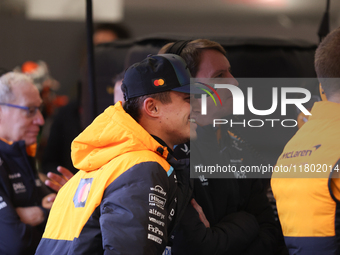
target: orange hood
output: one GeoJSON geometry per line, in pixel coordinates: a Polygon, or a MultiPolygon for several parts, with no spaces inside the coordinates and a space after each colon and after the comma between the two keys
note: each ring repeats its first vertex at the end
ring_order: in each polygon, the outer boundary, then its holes
{"type": "Polygon", "coordinates": [[[167,148],[161,145],[140,125],[128,114],[123,109],[120,101],[113,106],[109,107],[101,114],[79,135],[73,140],[71,147],[71,155],[74,166],[79,169],[86,171],[91,171],[96,170],[110,161],[114,158],[122,154],[132,151],[139,151],[144,150],[157,151],[157,148],[161,146],[164,150],[163,157],[166,158],[168,154],[167,148]]]}

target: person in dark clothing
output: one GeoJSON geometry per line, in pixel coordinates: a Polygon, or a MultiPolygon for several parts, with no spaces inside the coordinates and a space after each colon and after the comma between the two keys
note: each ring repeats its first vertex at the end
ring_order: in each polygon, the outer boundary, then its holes
{"type": "Polygon", "coordinates": [[[31,79],[23,74],[8,72],[0,77],[0,238],[0,254],[34,254],[43,232],[48,214],[55,196],[39,179],[35,166],[35,157],[37,137],[41,126],[45,123],[40,110],[42,100],[37,89],[33,84],[31,79]]]}
{"type": "MultiPolygon", "coordinates": [[[[71,159],[71,143],[86,127],[92,117],[89,113],[89,109],[83,96],[89,93],[86,89],[84,91],[84,85],[79,81],[77,85],[77,97],[69,102],[66,106],[60,108],[54,116],[47,143],[42,155],[41,170],[44,174],[49,175],[49,172],[55,174],[61,174],[57,167],[62,167],[68,169],[74,174],[78,171],[73,165],[71,159]]],[[[116,23],[99,23],[95,25],[93,37],[94,45],[105,43],[112,42],[118,39],[127,39],[131,37],[129,29],[122,24],[116,23]]],[[[113,84],[110,82],[101,88],[107,90],[110,95],[108,88],[112,88],[113,84]]],[[[110,77],[114,78],[117,74],[115,70],[111,70],[110,77]]]]}
{"type": "Polygon", "coordinates": [[[93,40],[95,45],[102,43],[111,42],[117,39],[129,39],[131,36],[130,30],[124,25],[119,23],[100,23],[95,25],[94,30],[93,40]]]}
{"type": "MultiPolygon", "coordinates": [[[[171,250],[172,254],[249,254],[277,254],[278,242],[282,235],[266,195],[266,189],[260,179],[248,179],[245,173],[232,174],[224,179],[213,179],[203,174],[198,179],[194,179],[193,201],[188,205],[180,224],[173,236],[171,250]]],[[[232,113],[232,99],[230,91],[225,89],[217,90],[223,103],[223,107],[215,107],[213,100],[207,102],[209,115],[201,115],[198,108],[193,105],[193,115],[196,116],[195,122],[199,125],[197,129],[197,140],[190,143],[180,145],[176,147],[175,154],[176,158],[186,158],[190,157],[191,165],[251,165],[258,165],[258,158],[242,139],[223,126],[213,128],[211,124],[213,119],[226,117],[232,113]]],[[[238,86],[237,82],[231,74],[229,62],[225,56],[225,51],[221,45],[210,40],[200,39],[192,41],[171,43],[163,47],[160,52],[176,53],[184,58],[194,78],[222,78],[229,79],[229,83],[238,86]]]]}
{"type": "Polygon", "coordinates": [[[70,170],[74,174],[78,171],[73,165],[71,159],[71,143],[76,136],[82,131],[80,119],[80,109],[78,101],[72,101],[67,105],[59,109],[59,110],[54,119],[54,121],[50,131],[50,134],[46,148],[45,148],[42,160],[42,170],[46,175],[49,172],[58,173],[57,168],[58,166],[62,166],[70,170]]]}
{"type": "MultiPolygon", "coordinates": [[[[280,234],[277,224],[274,220],[272,209],[266,196],[266,190],[261,180],[249,178],[245,175],[220,179],[215,179],[202,174],[198,179],[194,179],[194,198],[197,204],[201,206],[205,216],[210,226],[209,228],[201,221],[193,207],[189,204],[180,226],[174,236],[172,251],[175,254],[227,254],[276,254],[277,240],[280,234]]],[[[244,158],[242,165],[256,164],[258,160],[254,154],[241,139],[231,136],[226,129],[222,129],[222,133],[227,134],[224,139],[227,147],[223,149],[219,149],[216,138],[216,130],[211,126],[197,127],[198,142],[191,142],[190,152],[187,156],[196,164],[209,165],[222,165],[235,164],[244,158]],[[212,142],[215,137],[216,145],[212,142]],[[203,135],[205,139],[200,139],[203,135]],[[208,156],[205,151],[209,151],[208,156]]],[[[176,147],[175,154],[179,159],[183,155],[184,144],[176,147]]]]}

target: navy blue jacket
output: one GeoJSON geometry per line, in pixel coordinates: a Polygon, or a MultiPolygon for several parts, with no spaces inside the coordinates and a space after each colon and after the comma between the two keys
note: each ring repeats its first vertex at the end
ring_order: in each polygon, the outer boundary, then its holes
{"type": "MultiPolygon", "coordinates": [[[[226,178],[219,179],[209,178],[210,174],[202,174],[198,179],[194,179],[194,188],[193,195],[197,202],[202,208],[211,228],[206,228],[199,218],[198,214],[192,206],[188,205],[180,224],[175,232],[172,247],[172,254],[177,255],[199,254],[240,255],[277,255],[278,241],[282,236],[278,224],[274,219],[274,215],[266,195],[266,189],[261,179],[250,178],[246,175],[238,176],[230,172],[226,178]]],[[[177,146],[175,150],[175,157],[180,158],[190,157],[191,164],[214,165],[235,165],[239,167],[243,165],[259,165],[258,155],[242,140],[226,130],[222,130],[223,143],[217,144],[216,131],[212,126],[197,127],[198,139],[190,144],[177,146]]]]}
{"type": "MultiPolygon", "coordinates": [[[[16,207],[20,207],[41,206],[41,202],[43,197],[51,193],[38,177],[35,167],[35,159],[27,155],[26,150],[25,141],[16,142],[10,145],[0,140],[0,254],[26,254],[24,255],[34,254],[36,248],[41,238],[45,226],[45,222],[35,227],[22,223],[19,217],[15,210],[16,207]]],[[[47,219],[47,210],[43,210],[47,219]]]]}

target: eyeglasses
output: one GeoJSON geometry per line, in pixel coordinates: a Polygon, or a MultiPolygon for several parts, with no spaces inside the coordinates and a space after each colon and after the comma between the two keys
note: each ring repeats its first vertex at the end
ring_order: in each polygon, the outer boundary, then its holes
{"type": "Polygon", "coordinates": [[[27,117],[31,117],[35,116],[38,110],[41,112],[42,110],[42,106],[37,107],[35,106],[28,107],[24,106],[17,105],[6,103],[0,103],[0,105],[2,105],[10,107],[18,108],[26,111],[26,113],[27,117]]]}

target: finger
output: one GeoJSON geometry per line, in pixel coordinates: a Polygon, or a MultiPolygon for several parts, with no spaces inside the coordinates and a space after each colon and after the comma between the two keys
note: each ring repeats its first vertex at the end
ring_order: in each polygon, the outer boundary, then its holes
{"type": "Polygon", "coordinates": [[[53,193],[49,195],[48,194],[47,201],[49,202],[53,202],[55,200],[56,196],[56,195],[57,194],[53,193]]]}
{"type": "Polygon", "coordinates": [[[58,166],[57,169],[57,171],[61,173],[64,177],[67,181],[68,180],[73,177],[73,173],[66,168],[61,166],[58,166]]]}
{"type": "Polygon", "coordinates": [[[191,202],[191,204],[198,213],[199,214],[199,218],[204,225],[208,228],[210,227],[210,224],[208,220],[207,220],[202,208],[195,200],[196,199],[192,199],[191,202]]]}
{"type": "Polygon", "coordinates": [[[198,203],[196,201],[193,197],[190,202],[193,207],[195,203],[196,204],[198,203]]]}
{"type": "Polygon", "coordinates": [[[46,208],[47,209],[51,209],[52,206],[55,198],[57,196],[55,195],[57,194],[53,193],[51,194],[50,194],[44,197],[42,201],[42,207],[46,208]]]}
{"type": "Polygon", "coordinates": [[[199,206],[199,205],[194,198],[193,200],[192,198],[191,203],[191,204],[196,210],[199,214],[202,213],[203,213],[201,206],[199,206]]]}
{"type": "Polygon", "coordinates": [[[53,181],[57,183],[61,186],[63,186],[67,181],[64,177],[54,173],[50,172],[47,174],[48,178],[49,178],[53,181]]]}
{"type": "Polygon", "coordinates": [[[61,185],[50,180],[46,180],[45,183],[45,185],[49,187],[57,192],[60,190],[61,186],[61,185]]]}

